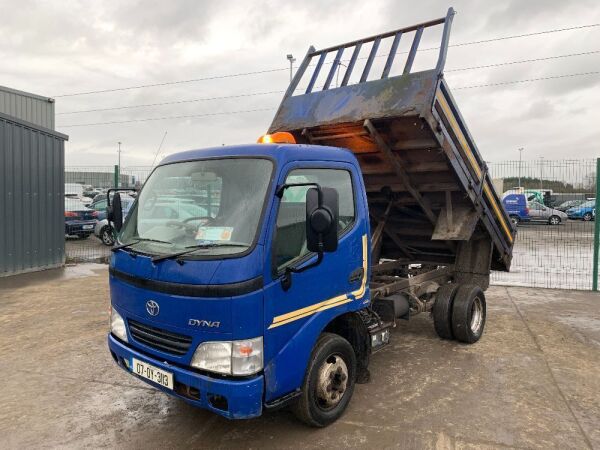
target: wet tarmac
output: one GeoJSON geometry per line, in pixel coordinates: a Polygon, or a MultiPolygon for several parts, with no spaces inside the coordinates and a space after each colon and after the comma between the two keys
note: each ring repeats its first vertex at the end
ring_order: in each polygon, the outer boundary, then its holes
{"type": "Polygon", "coordinates": [[[392,333],[392,345],[372,357],[370,384],[357,386],[353,399],[343,419],[325,429],[311,429],[301,424],[287,411],[274,412],[249,421],[229,421],[159,392],[122,371],[114,363],[106,347],[108,312],[108,290],[106,265],[83,265],[0,280],[0,448],[108,447],[115,448],[346,448],[600,448],[600,296],[589,292],[497,287],[488,289],[488,320],[485,335],[472,347],[438,339],[427,315],[399,325],[392,333]]]}

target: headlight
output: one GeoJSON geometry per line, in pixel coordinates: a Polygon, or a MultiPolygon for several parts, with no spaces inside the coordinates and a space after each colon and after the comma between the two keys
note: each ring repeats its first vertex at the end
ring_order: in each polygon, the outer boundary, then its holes
{"type": "Polygon", "coordinates": [[[111,306],[110,328],[110,332],[123,341],[128,343],[126,328],[125,323],[123,319],[119,313],[111,306]]]}
{"type": "Polygon", "coordinates": [[[214,372],[232,375],[252,375],[263,369],[263,337],[258,338],[236,341],[229,341],[207,342],[200,344],[192,357],[191,366],[197,368],[209,371],[214,372]]]}

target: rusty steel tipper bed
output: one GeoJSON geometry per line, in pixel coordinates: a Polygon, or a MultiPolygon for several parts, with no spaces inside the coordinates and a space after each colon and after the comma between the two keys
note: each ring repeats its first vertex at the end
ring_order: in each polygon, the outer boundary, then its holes
{"type": "Polygon", "coordinates": [[[298,142],[349,148],[359,159],[366,187],[372,224],[372,264],[387,260],[439,266],[453,266],[454,270],[489,278],[489,269],[508,271],[511,261],[514,229],[488,176],[488,170],[469,132],[443,77],[450,29],[454,12],[451,8],[443,18],[321,50],[311,47],[296,73],[270,126],[269,133],[284,131],[292,133],[298,142]],[[424,31],[441,27],[441,43],[433,70],[412,71],[424,31]],[[397,51],[402,39],[411,39],[410,50],[404,53],[397,51]],[[384,56],[383,70],[373,73],[373,62],[384,56]],[[381,56],[382,42],[389,50],[381,56]],[[356,68],[358,62],[363,65],[362,72],[356,68]],[[401,58],[403,67],[394,67],[401,58]],[[400,73],[390,76],[393,70],[400,73]]]}

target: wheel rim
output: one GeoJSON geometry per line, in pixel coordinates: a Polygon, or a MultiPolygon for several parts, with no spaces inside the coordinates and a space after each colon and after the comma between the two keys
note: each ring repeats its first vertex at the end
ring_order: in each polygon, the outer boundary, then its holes
{"type": "Polygon", "coordinates": [[[347,388],[348,378],[348,367],[340,355],[332,355],[324,361],[319,370],[317,385],[317,402],[320,408],[327,410],[331,409],[338,405],[345,393],[347,388]]]}
{"type": "Polygon", "coordinates": [[[554,217],[552,218],[551,219],[551,224],[556,225],[559,223],[559,219],[555,217],[554,217]]]}
{"type": "Polygon", "coordinates": [[[109,230],[104,230],[102,233],[102,239],[105,244],[110,245],[111,245],[113,241],[111,236],[109,230]]]}
{"type": "Polygon", "coordinates": [[[476,297],[473,302],[471,309],[471,321],[470,326],[471,330],[474,334],[478,334],[480,330],[481,326],[483,322],[483,304],[482,300],[478,297],[476,297]]]}
{"type": "Polygon", "coordinates": [[[585,221],[590,221],[592,216],[587,213],[583,216],[583,217],[585,221]]]}

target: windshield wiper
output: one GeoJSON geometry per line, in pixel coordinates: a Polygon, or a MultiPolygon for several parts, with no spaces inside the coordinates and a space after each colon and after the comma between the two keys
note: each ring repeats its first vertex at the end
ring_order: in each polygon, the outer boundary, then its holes
{"type": "Polygon", "coordinates": [[[151,259],[153,263],[168,259],[174,258],[188,254],[196,251],[202,249],[207,249],[217,247],[249,247],[249,244],[237,243],[222,243],[216,242],[214,243],[202,244],[198,244],[184,247],[184,250],[164,255],[159,255],[155,256],[151,259]]]}
{"type": "Polygon", "coordinates": [[[132,242],[112,247],[110,250],[114,252],[118,250],[127,248],[133,245],[137,244],[141,242],[153,242],[167,244],[171,244],[170,242],[153,239],[145,238],[140,238],[132,242]]]}

